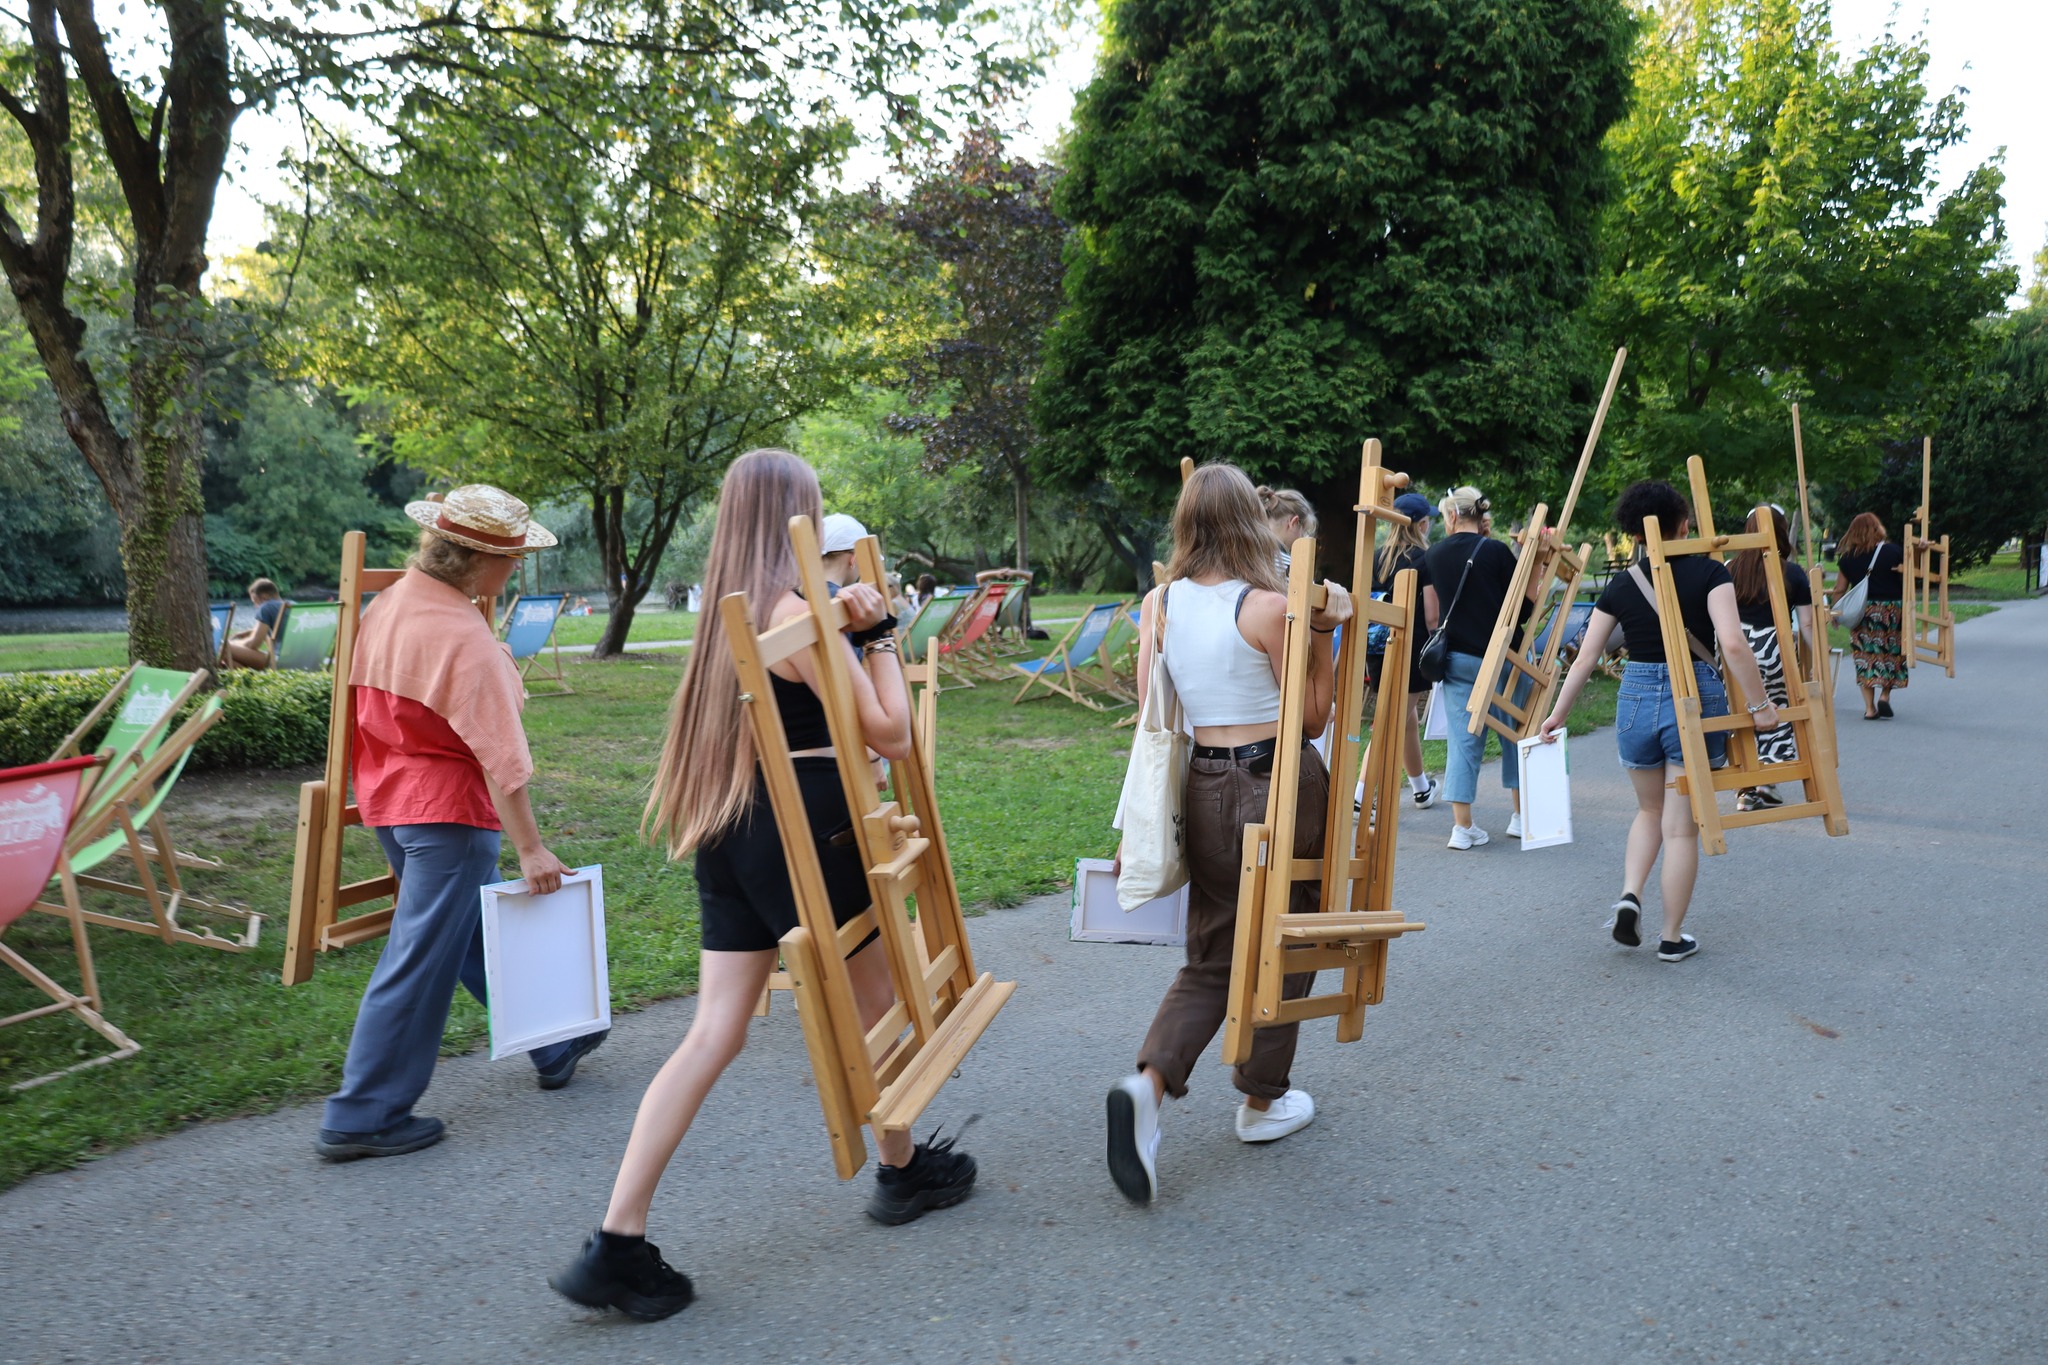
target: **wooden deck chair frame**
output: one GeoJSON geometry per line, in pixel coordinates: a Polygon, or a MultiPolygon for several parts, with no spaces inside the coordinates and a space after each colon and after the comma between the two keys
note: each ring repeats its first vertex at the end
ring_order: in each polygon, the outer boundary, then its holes
{"type": "Polygon", "coordinates": [[[224,608],[226,612],[225,619],[218,632],[212,655],[214,667],[220,669],[226,666],[227,645],[234,633],[234,625],[239,606],[237,602],[231,600],[227,602],[209,605],[209,617],[213,616],[224,608]]]}
{"type": "MultiPolygon", "coordinates": [[[[141,900],[149,913],[146,920],[95,910],[81,911],[85,923],[155,936],[169,942],[241,952],[257,945],[264,916],[246,908],[203,899],[188,892],[179,870],[221,870],[221,862],[186,854],[177,848],[161,811],[196,743],[222,718],[219,694],[211,696],[145,760],[136,765],[114,765],[100,783],[93,806],[77,823],[65,854],[77,885],[141,900]],[[179,920],[186,910],[241,922],[242,931],[227,938],[203,926],[189,927],[179,920]],[[125,855],[136,880],[130,882],[92,871],[117,853],[125,855]]],[[[34,908],[58,916],[70,913],[64,905],[40,899],[34,908]]]]}
{"type": "MultiPolygon", "coordinates": [[[[301,785],[292,887],[282,973],[285,986],[310,980],[317,953],[341,949],[388,934],[397,883],[387,863],[381,873],[345,885],[341,880],[343,834],[349,826],[361,824],[359,810],[349,798],[353,720],[351,692],[348,683],[366,595],[381,592],[401,580],[405,569],[372,569],[365,566],[366,537],[358,530],[343,535],[338,597],[342,608],[334,649],[325,777],[301,785]],[[342,919],[341,910],[381,901],[390,902],[342,919]]],[[[475,599],[486,623],[495,627],[494,599],[475,599]]]]}
{"type": "MultiPolygon", "coordinates": [[[[1322,644],[1311,631],[1310,614],[1327,599],[1327,589],[1314,581],[1316,542],[1304,536],[1292,546],[1279,730],[1265,821],[1244,829],[1237,918],[1222,1057],[1235,1066],[1250,1059],[1256,1029],[1335,1015],[1340,1043],[1362,1039],[1366,1008],[1384,999],[1388,940],[1426,928],[1393,908],[1394,861],[1400,808],[1404,804],[1400,742],[1371,745],[1362,815],[1346,797],[1360,775],[1368,626],[1381,623],[1389,629],[1374,721],[1375,733],[1392,737],[1406,718],[1412,612],[1418,593],[1414,570],[1397,573],[1390,601],[1354,597],[1356,616],[1344,632],[1336,665],[1337,711],[1330,737],[1330,790],[1322,860],[1293,857],[1309,652],[1322,644]],[[1341,972],[1337,991],[1283,999],[1286,974],[1335,968],[1341,972]],[[1318,911],[1299,915],[1289,910],[1293,887],[1304,880],[1320,884],[1318,911]]],[[[1354,554],[1354,579],[1367,583],[1379,521],[1398,527],[1409,519],[1390,505],[1408,477],[1381,469],[1379,441],[1365,445],[1354,554]]]]}
{"type": "Polygon", "coordinates": [[[501,616],[501,633],[508,636],[517,617],[519,604],[529,597],[555,596],[559,603],[555,619],[550,625],[549,635],[543,647],[523,660],[516,660],[522,682],[530,696],[535,698],[571,695],[576,691],[563,673],[556,634],[561,616],[561,606],[567,603],[567,594],[521,593],[508,602],[501,616]],[[549,683],[553,686],[547,691],[533,691],[534,683],[549,683]],[[545,668],[541,663],[543,654],[549,656],[545,668]]]}
{"type": "Polygon", "coordinates": [[[983,615],[988,602],[996,598],[998,613],[1007,585],[1000,583],[979,584],[965,600],[943,630],[931,642],[927,652],[928,659],[936,665],[941,688],[973,688],[983,672],[975,649],[993,624],[994,615],[983,615]]]}
{"type": "MultiPolygon", "coordinates": [[[[25,1091],[79,1071],[131,1057],[140,1051],[140,1046],[105,1018],[80,893],[67,856],[73,833],[72,823],[85,808],[105,761],[100,755],[92,755],[21,767],[0,773],[8,782],[47,778],[61,780],[77,774],[69,809],[61,813],[66,826],[54,845],[48,868],[32,865],[25,880],[38,889],[55,880],[61,888],[63,918],[68,919],[81,988],[76,993],[61,984],[0,939],[0,960],[51,1001],[1,1018],[0,1028],[68,1012],[112,1046],[114,1050],[8,1086],[10,1092],[25,1091]]],[[[40,906],[40,890],[26,907],[15,901],[21,913],[40,906]]],[[[15,913],[0,923],[0,937],[11,927],[15,913]]],[[[4,831],[9,817],[0,816],[0,831],[4,831]]]]}
{"type": "MultiPolygon", "coordinates": [[[[1697,681],[1690,667],[1668,669],[1684,768],[1678,784],[1690,801],[1704,853],[1716,855],[1726,852],[1726,829],[1819,817],[1831,837],[1849,833],[1826,704],[1812,701],[1813,682],[1799,665],[1798,650],[1781,648],[1788,705],[1778,708],[1780,720],[1793,726],[1799,757],[1788,763],[1762,765],[1757,758],[1753,718],[1745,709],[1749,703],[1732,677],[1724,677],[1729,699],[1729,715],[1704,718],[1697,681]],[[1724,815],[1718,803],[1718,792],[1801,780],[1804,800],[1724,815]],[[1706,740],[1713,732],[1727,735],[1727,764],[1719,769],[1710,768],[1706,740]]],[[[1702,459],[1696,455],[1687,462],[1694,503],[1694,534],[1686,539],[1666,541],[1654,520],[1645,523],[1645,539],[1666,659],[1692,660],[1671,565],[1680,558],[1699,555],[1720,556],[1749,549],[1762,550],[1774,626],[1781,641],[1796,639],[1774,533],[1767,531],[1729,535],[1715,532],[1702,459]]]]}
{"type": "Polygon", "coordinates": [[[939,636],[944,634],[969,598],[965,597],[941,597],[936,595],[923,603],[907,623],[899,624],[897,635],[904,665],[927,663],[939,636]],[[938,618],[943,612],[944,620],[939,621],[923,639],[920,648],[919,635],[927,616],[938,618]]]}
{"type": "Polygon", "coordinates": [[[1108,696],[1111,707],[1131,704],[1135,699],[1120,686],[1104,652],[1116,629],[1116,619],[1128,611],[1129,602],[1093,605],[1077,619],[1057,645],[1040,659],[1037,670],[1015,662],[1009,667],[1024,674],[1026,679],[1013,700],[1013,705],[1026,702],[1035,687],[1098,711],[1109,710],[1096,696],[1108,696]],[[1088,658],[1077,664],[1072,657],[1072,650],[1087,625],[1107,607],[1113,611],[1088,658]],[[1061,664],[1056,671],[1047,666],[1055,659],[1061,664]]]}
{"type": "Polygon", "coordinates": [[[1903,533],[1902,601],[1902,631],[1906,666],[1910,669],[1923,662],[1942,667],[1948,677],[1955,677],[1955,619],[1949,602],[1950,536],[1931,539],[1931,437],[1923,437],[1921,500],[1903,533]]]}
{"type": "MultiPolygon", "coordinates": [[[[865,755],[850,679],[850,652],[839,643],[844,611],[826,592],[815,526],[800,516],[789,523],[808,610],[763,635],[757,632],[743,594],[728,595],[718,605],[733,651],[741,692],[790,871],[801,922],[781,940],[838,1174],[850,1180],[867,1160],[863,1125],[882,1133],[907,1132],[1016,988],[976,973],[936,805],[932,776],[915,740],[906,758],[893,764],[899,798],[879,800],[865,755]],[[869,908],[841,928],[834,919],[768,673],[772,664],[810,650],[857,842],[874,898],[869,908]],[[895,987],[896,1001],[871,1028],[861,1024],[845,959],[872,932],[878,932],[895,987]]],[[[857,556],[864,580],[881,569],[878,547],[869,537],[857,556]]]]}
{"type": "Polygon", "coordinates": [[[1516,567],[1492,631],[1468,705],[1468,732],[1477,735],[1490,727],[1509,745],[1537,733],[1566,671],[1560,657],[1564,625],[1592,557],[1590,542],[1573,550],[1566,542],[1577,500],[1626,362],[1626,347],[1616,353],[1553,535],[1545,536],[1548,505],[1537,503],[1519,540],[1516,567]],[[1533,599],[1535,606],[1525,625],[1521,617],[1522,603],[1533,599]],[[1516,646],[1517,639],[1542,642],[1540,646],[1516,646]]]}
{"type": "MultiPolygon", "coordinates": [[[[153,722],[140,732],[127,748],[117,753],[103,744],[100,751],[108,764],[96,781],[90,805],[79,814],[80,821],[88,819],[111,800],[117,789],[131,779],[156,751],[176,714],[208,683],[207,670],[195,670],[188,674],[153,722]]],[[[84,717],[50,757],[51,762],[83,755],[83,739],[111,712],[118,714],[145,665],[132,663],[100,702],[84,717]]],[[[208,869],[219,866],[211,861],[186,857],[183,866],[208,869]]]]}
{"type": "Polygon", "coordinates": [[[288,602],[274,633],[270,653],[270,670],[310,671],[317,672],[330,668],[334,657],[333,648],[338,643],[341,617],[346,614],[341,602],[331,603],[322,602],[288,602]],[[299,629],[299,622],[302,612],[323,612],[331,607],[336,610],[336,624],[334,638],[322,652],[317,665],[293,665],[283,662],[290,631],[299,629]]]}

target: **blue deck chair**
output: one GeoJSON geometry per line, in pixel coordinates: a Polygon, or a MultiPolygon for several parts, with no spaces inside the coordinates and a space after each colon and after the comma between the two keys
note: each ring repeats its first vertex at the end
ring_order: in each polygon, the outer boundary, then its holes
{"type": "Polygon", "coordinates": [[[232,632],[237,603],[230,601],[210,604],[210,612],[212,635],[212,657],[218,662],[222,657],[226,641],[232,632]]]}
{"type": "Polygon", "coordinates": [[[1077,621],[1060,643],[1043,658],[1010,665],[1026,679],[1012,704],[1023,703],[1038,685],[1097,711],[1108,709],[1091,694],[1110,696],[1114,705],[1129,704],[1130,698],[1120,689],[1101,648],[1120,613],[1127,609],[1123,602],[1098,604],[1077,621]]]}
{"type": "Polygon", "coordinates": [[[529,695],[538,696],[568,695],[574,692],[562,671],[554,633],[556,624],[565,600],[565,594],[534,594],[517,597],[506,613],[502,639],[520,666],[521,679],[529,686],[529,695]],[[535,681],[552,682],[555,688],[547,692],[532,692],[531,687],[535,681]],[[543,649],[549,652],[548,664],[540,664],[543,649]]]}

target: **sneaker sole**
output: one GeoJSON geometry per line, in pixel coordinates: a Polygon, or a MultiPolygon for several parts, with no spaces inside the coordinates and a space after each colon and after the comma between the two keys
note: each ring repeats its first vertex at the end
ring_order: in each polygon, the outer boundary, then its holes
{"type": "Polygon", "coordinates": [[[1640,936],[1637,929],[1637,923],[1640,912],[1634,908],[1625,906],[1615,911],[1615,920],[1612,933],[1613,940],[1620,945],[1631,948],[1640,946],[1640,936]]]}
{"type": "Polygon", "coordinates": [[[430,1136],[391,1146],[376,1146],[356,1143],[332,1144],[316,1141],[316,1150],[321,1157],[331,1162],[343,1162],[361,1159],[406,1155],[430,1147],[440,1142],[446,1133],[437,1133],[430,1136]]]}
{"type": "Polygon", "coordinates": [[[614,1309],[640,1321],[658,1321],[674,1315],[694,1302],[694,1292],[677,1302],[647,1298],[630,1292],[611,1294],[590,1289],[576,1283],[566,1275],[549,1275],[547,1282],[552,1290],[581,1307],[596,1310],[614,1309]]]}
{"type": "Polygon", "coordinates": [[[886,1226],[900,1226],[916,1220],[927,1213],[955,1206],[965,1200],[972,1191],[975,1180],[971,1177],[961,1184],[937,1190],[919,1191],[908,1203],[901,1205],[878,1204],[871,1201],[866,1211],[871,1219],[886,1226]]]}
{"type": "Polygon", "coordinates": [[[1113,1180],[1121,1192],[1134,1203],[1148,1204],[1154,1196],[1152,1178],[1146,1170],[1136,1142],[1135,1103],[1131,1095],[1119,1088],[1109,1092],[1107,1103],[1107,1124],[1108,1134],[1107,1163],[1113,1180]]]}

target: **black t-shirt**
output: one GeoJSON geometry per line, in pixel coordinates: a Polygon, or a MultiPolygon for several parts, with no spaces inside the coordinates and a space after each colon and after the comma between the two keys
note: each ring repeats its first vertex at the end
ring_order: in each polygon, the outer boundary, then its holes
{"type": "MultiPolygon", "coordinates": [[[[1793,615],[1792,626],[1797,629],[1796,611],[1799,607],[1812,605],[1813,600],[1809,576],[1800,565],[1786,559],[1781,565],[1786,589],[1788,610],[1793,615]]],[[[1757,627],[1774,627],[1775,623],[1767,591],[1752,602],[1738,602],[1740,618],[1745,625],[1757,627]]]]}
{"type": "MultiPolygon", "coordinates": [[[[1375,594],[1392,594],[1395,578],[1400,572],[1413,569],[1417,575],[1414,604],[1410,618],[1411,658],[1418,657],[1426,636],[1427,620],[1422,608],[1422,590],[1430,581],[1425,551],[1421,548],[1410,546],[1398,557],[1391,573],[1381,576],[1379,556],[1375,553],[1370,591],[1375,594]]],[[[1368,635],[1368,676],[1376,681],[1379,676],[1382,651],[1375,650],[1368,635]]],[[[1419,676],[1411,674],[1411,688],[1420,682],[1419,676]]]]}
{"type": "MultiPolygon", "coordinates": [[[[1440,612],[1447,613],[1449,649],[1454,652],[1483,657],[1516,568],[1515,553],[1504,544],[1469,531],[1451,535],[1429,548],[1426,555],[1427,581],[1436,586],[1440,612]],[[1471,560],[1470,574],[1466,576],[1467,558],[1471,560]],[[1465,580],[1461,596],[1459,587],[1461,576],[1465,580]],[[1451,611],[1454,595],[1457,610],[1451,611]]],[[[1519,618],[1525,621],[1532,607],[1525,601],[1519,618]]]]}
{"type": "Polygon", "coordinates": [[[1903,596],[1903,582],[1900,570],[1904,562],[1903,552],[1899,546],[1889,541],[1879,543],[1871,552],[1838,558],[1838,565],[1849,587],[1869,576],[1870,581],[1865,601],[1899,602],[1903,596]]]}
{"type": "MultiPolygon", "coordinates": [[[[1623,572],[1610,579],[1595,606],[1619,620],[1630,662],[1667,663],[1659,617],[1630,573],[1623,572]]],[[[1669,561],[1685,626],[1710,652],[1715,646],[1715,634],[1707,604],[1710,592],[1720,585],[1733,583],[1728,567],[1705,555],[1690,555],[1669,561]]],[[[1655,581],[1646,560],[1638,560],[1645,577],[1655,581]]]]}

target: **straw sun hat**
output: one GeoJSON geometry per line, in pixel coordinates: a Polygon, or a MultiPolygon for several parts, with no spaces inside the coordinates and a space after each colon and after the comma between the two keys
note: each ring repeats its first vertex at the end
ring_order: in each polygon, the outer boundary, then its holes
{"type": "Polygon", "coordinates": [[[432,534],[473,549],[501,555],[516,556],[558,544],[555,535],[530,520],[528,504],[494,486],[477,484],[457,487],[438,500],[409,502],[404,510],[409,517],[432,534]]]}

